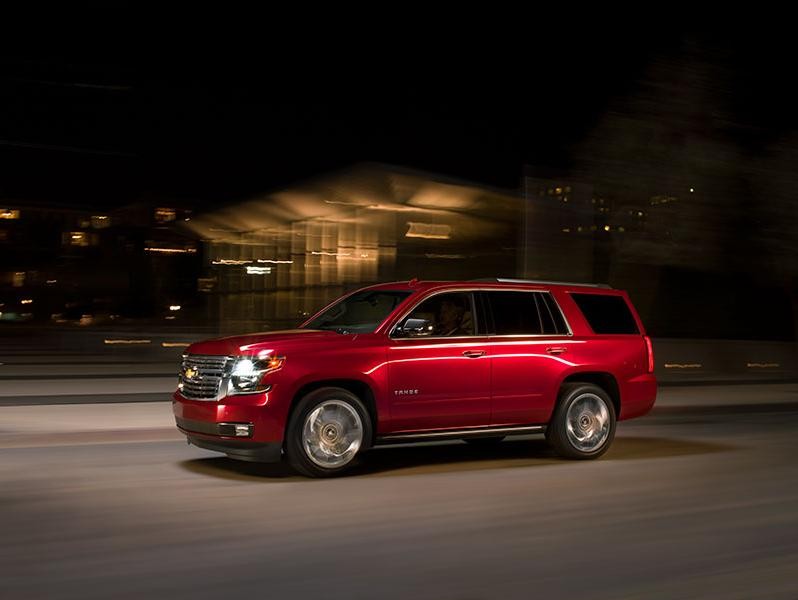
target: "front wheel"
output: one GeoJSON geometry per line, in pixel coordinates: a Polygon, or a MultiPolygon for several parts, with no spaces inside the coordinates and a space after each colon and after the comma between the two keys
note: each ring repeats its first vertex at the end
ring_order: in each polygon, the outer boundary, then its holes
{"type": "Polygon", "coordinates": [[[563,386],[560,392],[559,401],[546,433],[547,440],[559,456],[574,459],[593,459],[602,455],[609,447],[614,437],[616,425],[616,416],[614,406],[607,392],[597,385],[586,383],[568,383],[563,386]]]}
{"type": "Polygon", "coordinates": [[[301,474],[311,477],[326,477],[338,475],[350,467],[358,453],[371,439],[372,427],[369,413],[359,398],[347,390],[336,388],[321,388],[308,394],[300,400],[290,418],[286,434],[285,450],[288,463],[301,474]]]}

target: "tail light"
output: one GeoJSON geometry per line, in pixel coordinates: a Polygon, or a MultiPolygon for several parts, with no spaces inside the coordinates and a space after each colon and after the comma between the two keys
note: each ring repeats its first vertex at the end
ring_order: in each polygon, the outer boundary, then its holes
{"type": "Polygon", "coordinates": [[[643,336],[646,344],[647,357],[648,365],[648,373],[653,373],[655,367],[654,362],[654,358],[653,347],[651,339],[649,336],[643,336]]]}

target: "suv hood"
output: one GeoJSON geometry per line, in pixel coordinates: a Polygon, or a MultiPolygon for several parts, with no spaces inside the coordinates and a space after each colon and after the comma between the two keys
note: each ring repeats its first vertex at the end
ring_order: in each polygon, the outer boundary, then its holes
{"type": "Polygon", "coordinates": [[[290,330],[259,333],[219,338],[197,342],[189,346],[185,352],[189,354],[224,355],[231,356],[245,354],[253,354],[265,349],[269,349],[278,344],[283,344],[288,342],[297,343],[315,343],[321,341],[330,341],[336,339],[352,338],[352,336],[344,336],[332,331],[305,329],[290,330]]]}

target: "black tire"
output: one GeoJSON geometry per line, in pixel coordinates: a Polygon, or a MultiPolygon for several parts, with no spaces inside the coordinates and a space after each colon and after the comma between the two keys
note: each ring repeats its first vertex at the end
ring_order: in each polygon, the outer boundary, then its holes
{"type": "Polygon", "coordinates": [[[491,437],[486,437],[464,438],[465,442],[476,447],[493,447],[497,445],[505,439],[505,436],[493,436],[491,437]]]}
{"type": "Polygon", "coordinates": [[[289,465],[301,474],[310,477],[330,477],[339,475],[352,467],[357,462],[360,452],[370,444],[372,439],[372,419],[366,407],[358,397],[344,389],[332,387],[325,387],[312,391],[299,400],[292,413],[287,426],[284,445],[286,458],[289,465]],[[343,465],[331,467],[318,464],[314,461],[306,450],[303,441],[303,431],[307,417],[319,406],[332,401],[348,406],[358,414],[362,431],[362,441],[354,456],[343,465]]]}
{"type": "MultiPolygon", "coordinates": [[[[558,455],[565,458],[581,460],[598,458],[606,452],[614,438],[616,426],[616,414],[612,400],[604,389],[594,384],[574,382],[565,384],[561,387],[557,406],[546,431],[546,439],[558,455]],[[597,414],[599,419],[605,416],[608,427],[606,434],[597,435],[596,446],[592,448],[580,448],[577,441],[572,441],[573,435],[569,435],[568,426],[568,419],[569,409],[577,403],[588,404],[599,408],[597,414]],[[602,404],[606,413],[600,409],[602,404]]],[[[588,420],[591,413],[587,411],[583,413],[588,420]]],[[[577,430],[576,435],[583,432],[577,430]]],[[[573,410],[578,410],[578,404],[573,410]]]]}

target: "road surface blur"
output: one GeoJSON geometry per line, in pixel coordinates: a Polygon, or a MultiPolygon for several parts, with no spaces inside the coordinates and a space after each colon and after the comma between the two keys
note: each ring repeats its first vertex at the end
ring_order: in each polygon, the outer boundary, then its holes
{"type": "Polygon", "coordinates": [[[796,598],[798,554],[798,384],[663,388],[656,411],[646,418],[620,424],[613,448],[598,462],[569,462],[556,459],[538,438],[517,439],[486,450],[458,442],[374,450],[350,477],[324,481],[301,479],[282,466],[239,463],[187,445],[172,428],[169,403],[108,404],[0,407],[0,598],[210,598],[241,596],[264,598],[408,598],[453,599],[563,597],[604,598],[796,598]]]}

